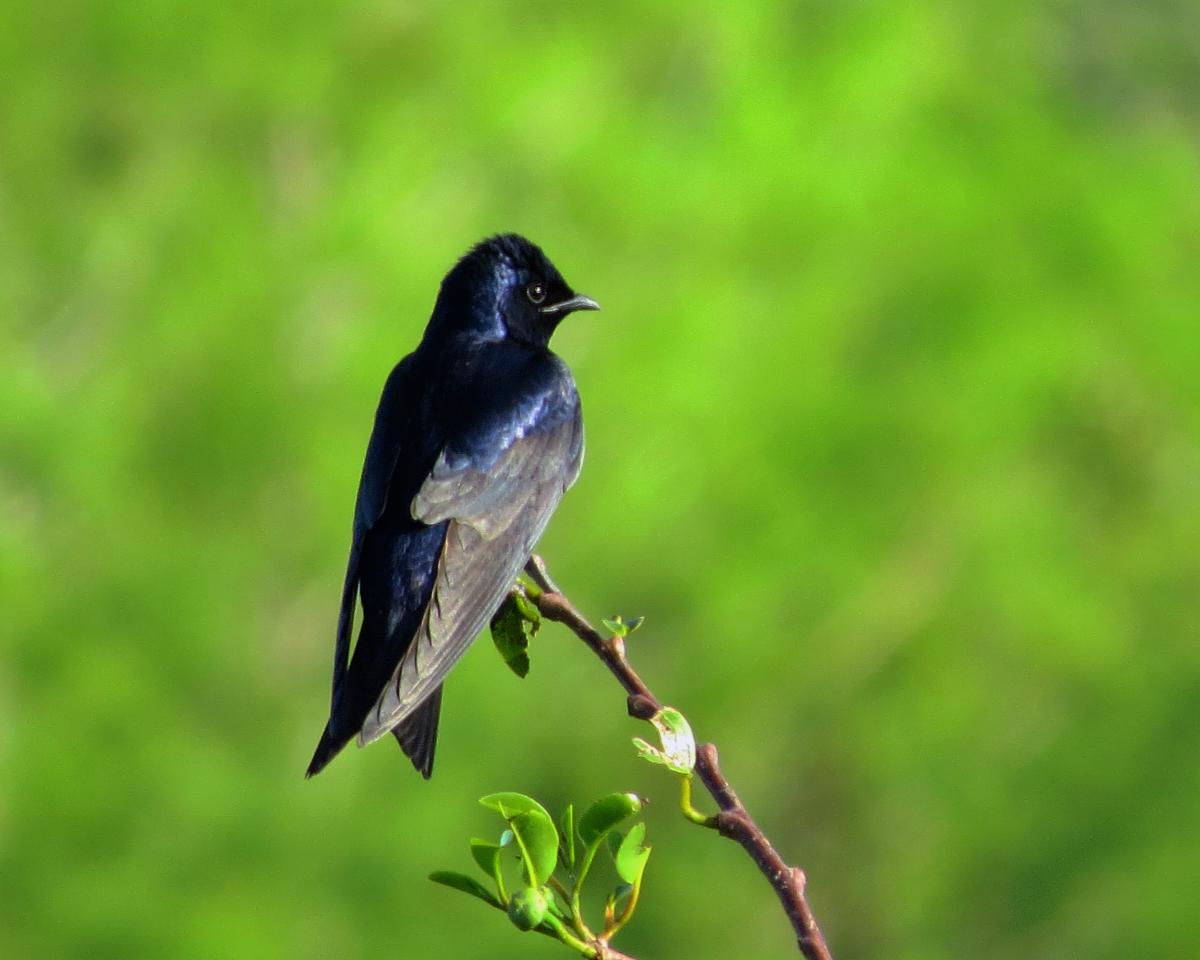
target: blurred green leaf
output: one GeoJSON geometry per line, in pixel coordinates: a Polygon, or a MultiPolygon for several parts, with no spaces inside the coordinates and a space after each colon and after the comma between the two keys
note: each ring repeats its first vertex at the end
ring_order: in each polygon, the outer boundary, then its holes
{"type": "Polygon", "coordinates": [[[592,847],[601,840],[607,832],[629,817],[639,812],[642,807],[641,800],[633,793],[612,793],[598,800],[590,806],[580,819],[578,831],[581,839],[586,846],[592,847]]]}
{"type": "Polygon", "coordinates": [[[623,833],[617,829],[613,829],[606,834],[606,843],[611,856],[615,859],[620,845],[624,838],[623,833]]]}
{"type": "Polygon", "coordinates": [[[473,837],[470,842],[470,846],[472,857],[488,877],[495,877],[499,871],[499,860],[502,848],[496,844],[473,837]]]}
{"type": "Polygon", "coordinates": [[[645,822],[639,822],[632,827],[621,843],[615,855],[614,861],[618,875],[629,884],[635,886],[639,884],[650,853],[650,847],[643,846],[646,830],[645,822]]]}
{"type": "Polygon", "coordinates": [[[497,792],[480,798],[479,803],[483,806],[496,812],[506,819],[510,819],[519,814],[531,811],[537,811],[549,820],[549,812],[532,797],[516,792],[497,792]]]}
{"type": "Polygon", "coordinates": [[[474,878],[463,874],[451,871],[435,871],[429,875],[429,879],[436,883],[456,889],[474,896],[495,907],[502,909],[502,905],[494,895],[474,878]]]}
{"type": "Polygon", "coordinates": [[[525,858],[529,884],[535,886],[545,883],[553,873],[557,861],[559,838],[553,821],[542,810],[531,810],[514,817],[509,821],[525,858]]]}
{"type": "Polygon", "coordinates": [[[616,886],[609,896],[609,902],[612,906],[615,912],[619,913],[621,909],[628,900],[633,891],[634,887],[630,883],[624,882],[616,886]]]}
{"type": "Polygon", "coordinates": [[[480,798],[480,804],[501,814],[506,819],[521,850],[530,885],[537,886],[552,875],[558,854],[558,835],[553,820],[542,805],[527,795],[515,792],[499,792],[480,798]]]}
{"type": "Polygon", "coordinates": [[[495,646],[504,661],[519,678],[526,677],[530,668],[528,652],[529,639],[538,629],[539,620],[531,620],[526,614],[526,610],[532,611],[533,616],[538,617],[537,611],[519,592],[509,594],[491,620],[490,631],[495,646]]]}

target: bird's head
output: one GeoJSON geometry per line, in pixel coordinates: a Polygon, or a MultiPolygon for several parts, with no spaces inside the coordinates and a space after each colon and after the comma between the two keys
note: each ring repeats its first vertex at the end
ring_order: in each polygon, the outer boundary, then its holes
{"type": "Polygon", "coordinates": [[[481,241],[465,255],[443,280],[431,327],[450,332],[464,332],[491,339],[509,338],[544,348],[560,321],[575,310],[596,310],[600,307],[594,300],[574,292],[538,246],[516,234],[504,234],[481,241]]]}

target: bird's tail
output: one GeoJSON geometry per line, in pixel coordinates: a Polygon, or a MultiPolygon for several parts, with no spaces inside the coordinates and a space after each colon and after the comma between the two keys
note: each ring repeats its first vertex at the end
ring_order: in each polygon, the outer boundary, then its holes
{"type": "Polygon", "coordinates": [[[306,773],[306,778],[311,778],[321,771],[341,750],[349,741],[350,737],[332,737],[328,725],[327,725],[317,746],[306,773]]]}
{"type": "MultiPolygon", "coordinates": [[[[412,714],[398,724],[391,732],[416,769],[427,779],[431,776],[443,688],[439,686],[412,714]]],[[[328,723],[322,734],[306,773],[306,779],[315,776],[343,749],[354,735],[333,737],[328,723]]]]}
{"type": "Polygon", "coordinates": [[[441,701],[443,688],[439,686],[413,713],[391,731],[404,752],[424,779],[429,779],[431,775],[436,744],[441,701]]]}

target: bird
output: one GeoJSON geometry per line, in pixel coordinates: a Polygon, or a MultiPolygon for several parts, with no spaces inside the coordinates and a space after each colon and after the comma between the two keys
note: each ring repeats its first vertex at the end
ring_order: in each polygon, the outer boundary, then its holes
{"type": "Polygon", "coordinates": [[[538,246],[515,233],[492,236],[474,245],[444,276],[424,335],[415,349],[396,364],[383,386],[361,473],[336,633],[330,714],[305,776],[317,775],[353,738],[362,746],[391,733],[424,779],[432,774],[444,680],[505,598],[562,497],[579,475],[584,449],[581,403],[570,367],[548,347],[559,322],[574,311],[600,309],[595,300],[574,291],[538,246]],[[352,654],[350,642],[358,604],[363,616],[352,654]]]}

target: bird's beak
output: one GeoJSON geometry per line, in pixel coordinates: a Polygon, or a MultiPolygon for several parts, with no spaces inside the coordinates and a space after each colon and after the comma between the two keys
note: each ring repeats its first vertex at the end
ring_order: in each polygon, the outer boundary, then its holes
{"type": "Polygon", "coordinates": [[[541,307],[540,312],[544,314],[555,313],[567,313],[578,310],[601,310],[600,305],[589,297],[582,295],[576,295],[566,300],[541,307]]]}

